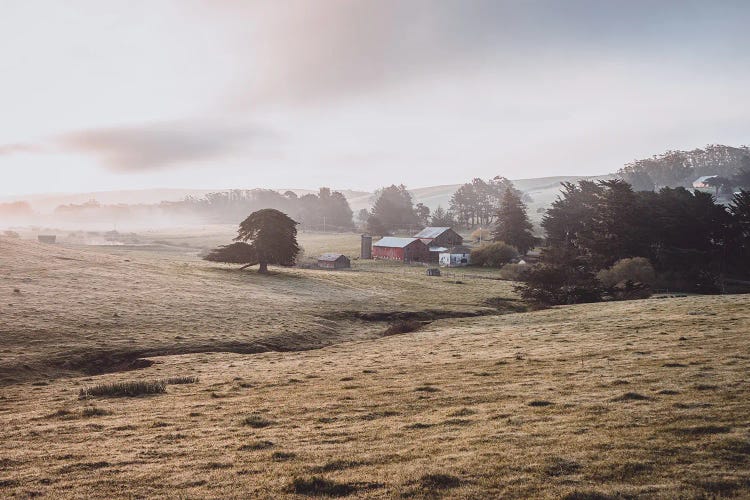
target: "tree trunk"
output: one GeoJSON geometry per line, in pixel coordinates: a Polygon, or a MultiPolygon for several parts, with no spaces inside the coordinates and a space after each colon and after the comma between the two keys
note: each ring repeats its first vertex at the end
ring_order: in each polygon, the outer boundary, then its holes
{"type": "Polygon", "coordinates": [[[263,273],[264,274],[268,273],[268,264],[265,262],[260,262],[259,265],[259,273],[263,273]]]}

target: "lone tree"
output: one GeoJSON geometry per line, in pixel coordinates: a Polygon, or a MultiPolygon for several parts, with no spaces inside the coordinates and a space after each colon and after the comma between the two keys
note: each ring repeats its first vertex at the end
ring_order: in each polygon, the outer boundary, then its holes
{"type": "Polygon", "coordinates": [[[301,251],[296,239],[297,231],[296,227],[297,223],[285,214],[275,209],[261,209],[248,216],[240,225],[235,243],[215,249],[206,256],[205,260],[219,262],[244,264],[243,268],[259,264],[259,273],[268,273],[268,264],[287,266],[294,265],[296,256],[301,251]]]}
{"type": "Polygon", "coordinates": [[[537,240],[531,232],[533,226],[528,218],[526,207],[518,193],[513,189],[507,189],[502,199],[500,206],[497,212],[497,223],[493,233],[493,237],[494,241],[502,241],[514,247],[524,256],[536,244],[537,240]]]}

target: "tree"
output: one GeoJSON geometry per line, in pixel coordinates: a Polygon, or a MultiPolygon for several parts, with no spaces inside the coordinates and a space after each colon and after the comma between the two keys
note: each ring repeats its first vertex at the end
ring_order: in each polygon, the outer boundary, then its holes
{"type": "Polygon", "coordinates": [[[430,208],[421,203],[417,203],[415,207],[415,213],[419,221],[422,226],[428,226],[430,219],[430,208]]]}
{"type": "Polygon", "coordinates": [[[430,225],[434,227],[452,227],[456,222],[451,212],[445,210],[439,205],[432,214],[430,221],[430,225]]]}
{"type": "Polygon", "coordinates": [[[735,174],[732,178],[733,184],[743,189],[750,189],[750,157],[747,162],[749,165],[746,167],[744,167],[735,174]]]}
{"type": "Polygon", "coordinates": [[[531,232],[533,227],[528,218],[526,207],[518,194],[515,190],[508,189],[504,194],[496,216],[497,220],[497,224],[493,232],[493,241],[502,241],[514,247],[524,256],[536,243],[537,239],[531,232]]]}
{"type": "Polygon", "coordinates": [[[385,234],[400,229],[410,229],[419,225],[419,220],[413,205],[412,197],[404,185],[391,185],[377,191],[371,214],[371,220],[374,216],[378,222],[378,231],[373,234],[385,234]]]}
{"type": "Polygon", "coordinates": [[[300,249],[296,239],[297,231],[296,227],[297,223],[282,212],[274,209],[261,209],[253,213],[240,223],[238,235],[234,240],[238,243],[215,249],[204,258],[213,261],[245,264],[244,268],[258,262],[260,273],[267,273],[269,264],[288,266],[294,265],[295,261],[300,249]]]}
{"type": "Polygon", "coordinates": [[[715,193],[718,197],[723,191],[724,193],[731,192],[734,186],[733,181],[728,178],[720,176],[714,176],[716,177],[711,177],[706,180],[706,184],[710,186],[715,188],[715,193]]]}

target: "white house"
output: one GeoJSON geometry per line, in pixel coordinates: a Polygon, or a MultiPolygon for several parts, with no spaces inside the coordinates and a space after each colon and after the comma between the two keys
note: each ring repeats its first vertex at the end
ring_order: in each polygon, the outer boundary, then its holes
{"type": "Polygon", "coordinates": [[[455,246],[445,249],[439,253],[439,265],[445,267],[462,267],[470,264],[470,249],[464,246],[455,246]]]}

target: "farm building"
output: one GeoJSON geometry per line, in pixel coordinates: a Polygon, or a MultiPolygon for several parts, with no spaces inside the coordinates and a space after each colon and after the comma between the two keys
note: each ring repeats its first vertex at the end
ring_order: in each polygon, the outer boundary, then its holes
{"type": "Polygon", "coordinates": [[[459,245],[460,246],[454,246],[439,253],[439,265],[446,267],[462,267],[470,264],[470,254],[471,250],[467,247],[459,245]]]}
{"type": "Polygon", "coordinates": [[[463,244],[463,237],[461,236],[450,227],[427,227],[413,236],[423,241],[426,245],[434,247],[449,247],[463,244]]]}
{"type": "Polygon", "coordinates": [[[336,253],[325,253],[320,255],[318,259],[318,266],[322,268],[334,269],[349,268],[351,267],[351,263],[349,258],[342,254],[336,253]]]}
{"type": "Polygon", "coordinates": [[[425,262],[429,261],[430,253],[426,244],[418,238],[388,237],[384,237],[373,245],[373,258],[396,260],[407,262],[425,262]]]}
{"type": "Polygon", "coordinates": [[[712,186],[708,184],[709,180],[718,177],[718,175],[710,175],[708,176],[702,176],[696,179],[692,184],[693,188],[699,189],[704,188],[711,188],[712,186]]]}

